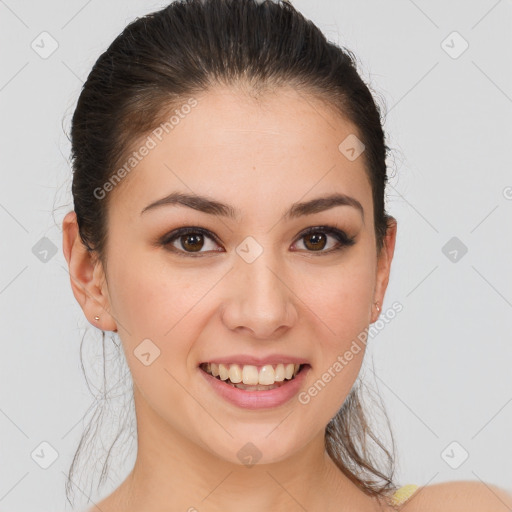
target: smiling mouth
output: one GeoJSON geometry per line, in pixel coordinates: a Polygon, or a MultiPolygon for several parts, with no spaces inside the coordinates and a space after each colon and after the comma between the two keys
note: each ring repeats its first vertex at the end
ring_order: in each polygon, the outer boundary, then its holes
{"type": "Polygon", "coordinates": [[[294,379],[309,364],[288,364],[266,365],[259,367],[251,365],[242,365],[234,364],[228,365],[212,363],[202,363],[199,367],[203,371],[213,377],[233,387],[244,390],[253,391],[266,391],[277,388],[294,379]]]}

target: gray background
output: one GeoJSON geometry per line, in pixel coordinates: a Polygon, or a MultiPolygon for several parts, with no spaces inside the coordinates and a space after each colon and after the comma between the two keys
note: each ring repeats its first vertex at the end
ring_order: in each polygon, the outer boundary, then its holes
{"type": "MultiPolygon", "coordinates": [[[[511,327],[512,287],[511,257],[512,179],[510,156],[512,97],[512,1],[340,0],[294,0],[293,4],[322,28],[329,38],[353,50],[361,61],[360,71],[386,112],[385,128],[391,148],[388,210],[399,220],[398,239],[384,311],[396,300],[404,309],[370,341],[367,368],[365,377],[382,396],[392,424],[399,454],[398,482],[424,485],[451,480],[481,480],[512,489],[512,386],[510,376],[512,361],[511,327]]],[[[61,239],[61,219],[72,207],[68,141],[65,134],[82,84],[95,60],[131,19],[163,7],[165,2],[133,0],[46,1],[0,0],[0,94],[2,155],[0,197],[0,305],[2,332],[2,356],[0,360],[0,511],[65,510],[64,480],[85,421],[91,416],[94,402],[80,368],[80,340],[88,327],[86,363],[92,375],[101,375],[100,333],[87,323],[71,292],[61,239]],[[46,30],[59,46],[47,59],[39,54],[51,49],[51,38],[39,35],[46,30]],[[40,467],[51,460],[52,449],[59,455],[47,470],[40,467]]],[[[124,464],[116,464],[103,494],[119,485],[133,462],[134,446],[123,443],[124,464]]],[[[98,498],[77,480],[77,499],[98,498]]]]}

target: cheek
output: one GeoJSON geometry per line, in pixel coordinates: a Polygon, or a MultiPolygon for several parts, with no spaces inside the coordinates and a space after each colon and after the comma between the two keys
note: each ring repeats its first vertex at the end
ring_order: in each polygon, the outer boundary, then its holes
{"type": "Polygon", "coordinates": [[[311,292],[307,301],[311,309],[319,316],[326,326],[327,339],[334,338],[338,343],[343,340],[347,340],[368,326],[375,282],[375,270],[370,259],[362,255],[354,255],[346,264],[337,266],[336,270],[330,269],[322,275],[316,274],[308,278],[308,288],[311,292]]]}
{"type": "Polygon", "coordinates": [[[353,385],[361,368],[366,347],[366,334],[369,324],[375,277],[375,270],[372,258],[363,252],[354,252],[351,257],[337,267],[335,272],[331,269],[321,280],[317,274],[316,279],[310,278],[310,287],[313,291],[309,304],[310,309],[319,317],[316,321],[315,337],[317,341],[319,361],[315,372],[313,388],[303,399],[312,401],[314,413],[324,415],[325,422],[329,420],[341,406],[353,385]],[[317,399],[318,394],[322,397],[317,399]]]}
{"type": "MultiPolygon", "coordinates": [[[[186,269],[174,267],[167,261],[141,252],[140,256],[133,252],[127,258],[120,258],[111,265],[112,273],[109,285],[112,289],[111,300],[115,316],[123,326],[119,328],[127,361],[132,371],[132,375],[142,389],[151,389],[155,384],[151,379],[156,379],[156,391],[169,377],[164,368],[183,383],[189,376],[189,372],[195,370],[195,360],[189,357],[195,341],[199,338],[211,311],[203,309],[208,306],[208,292],[214,288],[219,276],[213,271],[190,266],[186,269]],[[156,356],[150,368],[144,366],[136,356],[149,351],[152,359],[156,356]]],[[[176,390],[171,386],[168,392],[173,394],[176,390]]]]}
{"type": "Polygon", "coordinates": [[[153,257],[147,252],[138,254],[126,251],[131,257],[120,257],[112,259],[109,289],[114,314],[132,336],[153,337],[157,339],[164,339],[187,314],[194,305],[199,302],[206,289],[210,286],[211,277],[203,277],[197,272],[184,272],[180,269],[176,269],[161,259],[153,257]]]}
{"type": "Polygon", "coordinates": [[[373,274],[369,265],[359,264],[340,268],[336,278],[331,277],[322,281],[315,280],[314,291],[308,306],[314,313],[311,318],[316,316],[314,334],[317,345],[317,366],[310,380],[310,385],[299,398],[306,407],[308,417],[311,422],[316,422],[320,419],[326,424],[337,412],[343,404],[351,389],[359,373],[366,349],[365,336],[368,326],[373,287],[373,274]]]}
{"type": "Polygon", "coordinates": [[[185,382],[187,378],[187,357],[193,341],[197,334],[193,329],[197,328],[194,320],[194,307],[210,285],[211,277],[200,290],[190,275],[185,275],[181,272],[173,270],[169,264],[163,264],[146,252],[138,254],[133,250],[128,257],[112,258],[109,288],[114,314],[122,325],[119,329],[127,361],[134,381],[147,402],[159,409],[159,401],[168,399],[184,408],[182,388],[176,382],[185,382]]]}

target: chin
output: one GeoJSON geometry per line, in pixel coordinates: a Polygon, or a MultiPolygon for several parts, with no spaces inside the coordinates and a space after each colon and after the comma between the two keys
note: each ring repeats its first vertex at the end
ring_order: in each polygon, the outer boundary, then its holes
{"type": "Polygon", "coordinates": [[[269,432],[276,428],[276,425],[270,427],[266,425],[257,429],[253,426],[246,429],[237,428],[237,433],[230,429],[228,424],[224,426],[228,430],[233,437],[223,436],[223,439],[212,444],[212,437],[209,437],[207,443],[208,449],[213,455],[230,463],[242,466],[248,466],[277,463],[290,457],[299,447],[298,442],[290,443],[290,436],[284,431],[278,434],[276,429],[269,437],[269,432]]]}

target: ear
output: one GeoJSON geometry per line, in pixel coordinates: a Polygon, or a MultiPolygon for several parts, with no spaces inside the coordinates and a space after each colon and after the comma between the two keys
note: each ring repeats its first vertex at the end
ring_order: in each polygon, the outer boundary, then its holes
{"type": "MultiPolygon", "coordinates": [[[[374,292],[374,302],[378,302],[380,307],[382,308],[382,306],[389,279],[391,264],[393,258],[396,239],[397,227],[397,222],[395,218],[391,217],[388,220],[388,227],[383,241],[383,245],[379,255],[378,254],[376,281],[374,292]]],[[[380,311],[377,310],[374,304],[372,304],[371,317],[370,324],[376,321],[380,315],[380,311]]]]}
{"type": "Polygon", "coordinates": [[[110,314],[111,309],[107,286],[102,264],[94,254],[87,250],[80,237],[75,211],[68,212],[63,221],[63,252],[69,267],[70,280],[73,293],[90,323],[104,331],[117,331],[115,319],[110,314]],[[100,321],[94,320],[95,316],[99,317],[100,321]]]}

